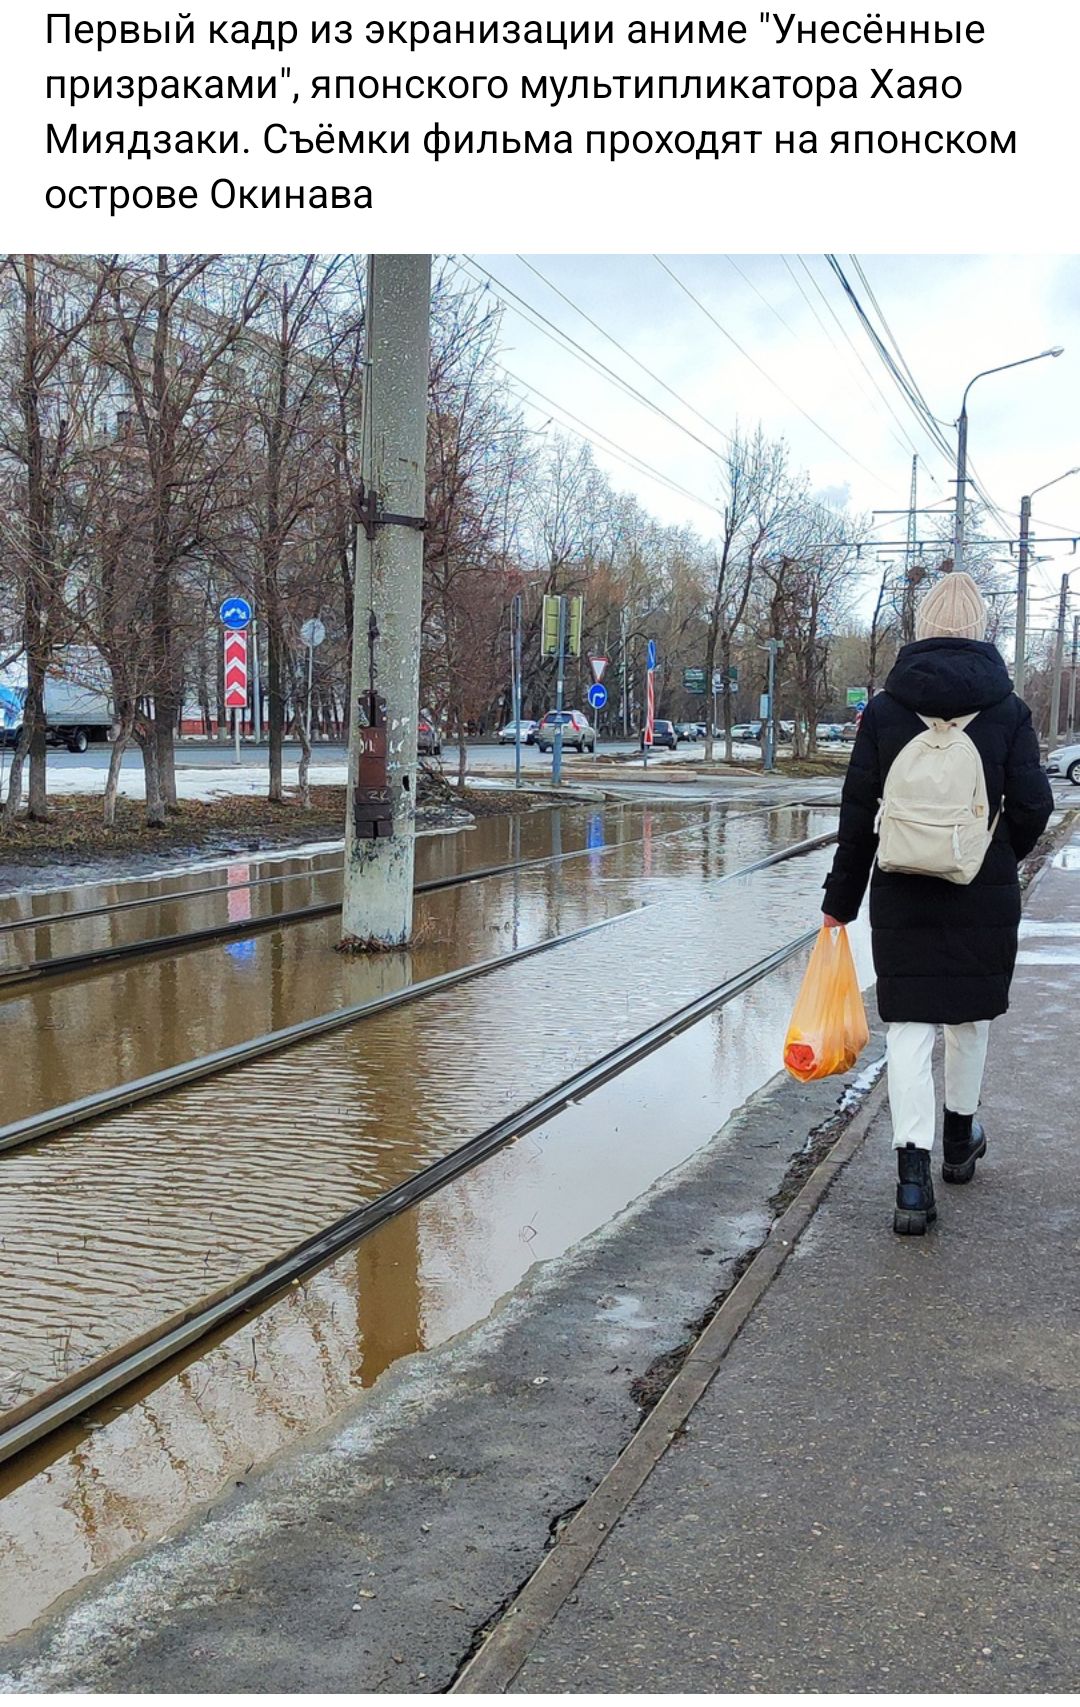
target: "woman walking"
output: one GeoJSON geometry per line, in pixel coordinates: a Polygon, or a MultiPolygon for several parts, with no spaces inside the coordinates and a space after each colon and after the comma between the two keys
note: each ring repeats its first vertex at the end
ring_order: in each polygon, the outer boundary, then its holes
{"type": "Polygon", "coordinates": [[[884,687],[863,715],[844,786],[837,849],[823,904],[826,925],[851,922],[859,911],[876,855],[881,850],[871,885],[870,915],[879,1014],[886,1023],[888,1087],[898,1171],[894,1228],[899,1233],[923,1233],[937,1217],[929,1162],[937,1123],[931,1059],[938,1025],[945,1030],[945,1095],[942,1179],[953,1184],[971,1181],[988,1144],[977,1115],[991,1021],[1007,1010],[1021,913],[1018,861],[1032,851],[1054,807],[1029,710],[1015,694],[1000,652],[985,640],[988,610],[973,579],[959,571],[943,577],[923,599],[916,619],[916,641],[902,648],[884,687]],[[965,754],[975,777],[976,793],[967,801],[938,801],[922,812],[910,804],[916,775],[946,796],[954,778],[962,777],[965,754]],[[907,748],[890,788],[886,779],[907,748]],[[964,813],[960,826],[948,814],[964,813]]]}

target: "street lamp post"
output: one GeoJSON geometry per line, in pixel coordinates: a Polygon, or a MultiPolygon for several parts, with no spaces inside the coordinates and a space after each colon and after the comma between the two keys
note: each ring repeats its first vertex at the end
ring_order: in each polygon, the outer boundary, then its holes
{"type": "Polygon", "coordinates": [[[964,390],[961,410],[958,422],[958,440],[953,554],[955,571],[960,571],[963,567],[967,472],[967,435],[968,429],[967,398],[971,388],[980,378],[1049,357],[1057,357],[1063,353],[1063,346],[1054,346],[1032,356],[981,371],[970,380],[964,390]]]}
{"type": "Polygon", "coordinates": [[[1015,692],[1023,698],[1026,676],[1026,647],[1027,583],[1029,566],[1031,502],[1033,496],[1064,479],[1080,473],[1080,468],[1072,468],[1060,476],[1035,488],[1021,499],[1018,569],[1017,607],[1015,637],[1015,692]]]}

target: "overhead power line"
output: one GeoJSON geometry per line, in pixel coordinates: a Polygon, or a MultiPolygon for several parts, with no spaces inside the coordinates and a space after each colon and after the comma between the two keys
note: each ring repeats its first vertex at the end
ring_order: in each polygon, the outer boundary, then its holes
{"type": "Polygon", "coordinates": [[[873,479],[889,487],[892,483],[865,465],[857,456],[841,443],[774,378],[738,341],[733,335],[660,256],[655,254],[653,258],[661,268],[709,320],[714,326],[775,390],[838,450],[873,479]]]}
{"type": "MultiPolygon", "coordinates": [[[[582,361],[595,373],[606,378],[625,394],[664,420],[715,458],[724,454],[672,415],[552,321],[540,310],[499,279],[480,263],[467,256],[466,260],[505,304],[571,355],[582,361]]],[[[730,436],[720,433],[726,445],[731,445],[730,436]]]]}

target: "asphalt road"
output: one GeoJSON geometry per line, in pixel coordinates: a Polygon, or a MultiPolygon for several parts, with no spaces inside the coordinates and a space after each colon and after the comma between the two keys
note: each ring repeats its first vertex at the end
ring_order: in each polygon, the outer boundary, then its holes
{"type": "MultiPolygon", "coordinates": [[[[230,765],[233,753],[232,743],[181,741],[176,748],[179,765],[218,769],[230,765]]],[[[105,744],[95,744],[83,755],[70,754],[66,749],[49,749],[49,766],[66,770],[78,769],[107,771],[111,749],[105,744]]],[[[512,770],[514,766],[514,747],[478,741],[468,749],[470,763],[487,768],[512,770]]],[[[313,764],[346,762],[346,749],[342,743],[318,743],[313,752],[313,764]]],[[[522,749],[523,769],[539,773],[550,771],[551,755],[541,755],[536,748],[527,746],[522,749]]],[[[266,759],[266,747],[243,741],[241,748],[243,764],[250,766],[266,759]]],[[[142,762],[138,748],[133,746],[123,756],[122,771],[142,771],[142,762]]],[[[637,742],[602,742],[598,750],[604,752],[636,752],[637,742]]],[[[455,746],[445,746],[442,755],[444,765],[449,771],[458,765],[458,752],[455,746]]],[[[299,744],[286,742],[285,748],[286,761],[295,765],[299,757],[299,744]]],[[[571,761],[578,756],[567,751],[566,760],[571,761]]]]}

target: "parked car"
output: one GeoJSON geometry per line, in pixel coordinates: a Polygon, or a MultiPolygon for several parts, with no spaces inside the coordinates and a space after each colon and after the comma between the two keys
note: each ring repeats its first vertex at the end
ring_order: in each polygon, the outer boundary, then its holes
{"type": "MultiPolygon", "coordinates": [[[[678,739],[675,726],[672,721],[665,719],[654,719],[653,730],[653,747],[664,747],[674,751],[677,747],[678,739]]],[[[640,749],[644,750],[644,730],[642,730],[639,740],[640,749]]]]}
{"type": "Polygon", "coordinates": [[[694,725],[699,739],[707,739],[708,735],[708,724],[701,722],[694,725]]]}
{"type": "Polygon", "coordinates": [[[422,755],[437,756],[441,754],[441,738],[440,733],[430,721],[421,716],[418,725],[417,752],[422,755]]]}
{"type": "Polygon", "coordinates": [[[539,724],[537,720],[527,719],[520,719],[517,725],[511,721],[500,730],[497,738],[499,744],[515,744],[517,737],[517,729],[520,728],[520,738],[523,744],[535,744],[539,724]]]}
{"type": "Polygon", "coordinates": [[[1064,776],[1075,785],[1080,786],[1080,743],[1072,743],[1056,749],[1049,754],[1045,768],[1049,776],[1064,776]]]}
{"type": "MultiPolygon", "coordinates": [[[[734,740],[741,741],[760,742],[762,726],[760,721],[736,724],[732,726],[732,736],[734,740]]],[[[723,734],[723,730],[718,730],[718,734],[723,734]]]]}
{"type": "Polygon", "coordinates": [[[698,738],[698,725],[694,723],[687,723],[683,722],[675,725],[676,736],[677,742],[696,742],[698,738]]]}
{"type": "Polygon", "coordinates": [[[539,723],[536,733],[536,744],[541,754],[553,750],[557,727],[561,724],[563,748],[575,748],[579,753],[595,751],[596,733],[584,714],[579,710],[549,711],[539,723]]]}
{"type": "Polygon", "coordinates": [[[817,738],[819,742],[826,742],[837,743],[843,739],[843,725],[836,723],[819,723],[817,727],[817,738]]]}

